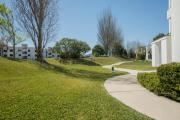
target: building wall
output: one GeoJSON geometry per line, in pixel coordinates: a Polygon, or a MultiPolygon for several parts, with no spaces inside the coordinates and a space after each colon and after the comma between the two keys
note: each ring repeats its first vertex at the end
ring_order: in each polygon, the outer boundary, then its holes
{"type": "MultiPolygon", "coordinates": [[[[15,54],[16,59],[34,59],[38,58],[36,56],[36,51],[34,47],[29,47],[25,44],[24,44],[20,47],[16,47],[15,50],[16,51],[15,54]]],[[[60,56],[57,54],[52,52],[52,49],[45,49],[43,52],[43,57],[46,58],[57,58],[60,56]]],[[[8,49],[5,47],[0,55],[1,56],[3,55],[5,57],[13,58],[13,47],[11,46],[9,46],[8,49]]]]}
{"type": "Polygon", "coordinates": [[[175,62],[180,62],[180,0],[171,0],[169,1],[170,3],[168,13],[168,18],[170,23],[169,27],[170,25],[170,31],[172,39],[172,61],[175,62]]]}
{"type": "Polygon", "coordinates": [[[164,37],[160,42],[161,42],[161,64],[166,64],[171,62],[172,61],[171,58],[172,54],[171,53],[171,43],[170,36],[166,36],[168,37],[164,37]]]}
{"type": "Polygon", "coordinates": [[[152,66],[157,67],[161,65],[162,64],[166,64],[172,62],[172,58],[171,55],[172,57],[171,44],[171,38],[170,36],[166,36],[164,37],[159,39],[159,40],[152,42],[152,66]]]}
{"type": "Polygon", "coordinates": [[[161,44],[159,43],[152,43],[152,65],[153,67],[157,67],[161,65],[161,44]]]}

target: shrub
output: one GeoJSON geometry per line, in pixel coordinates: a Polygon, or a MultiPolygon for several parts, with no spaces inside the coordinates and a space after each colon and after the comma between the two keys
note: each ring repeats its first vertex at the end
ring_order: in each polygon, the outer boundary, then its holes
{"type": "Polygon", "coordinates": [[[140,84],[149,90],[156,93],[157,94],[159,94],[160,89],[158,75],[157,77],[157,73],[139,73],[137,77],[140,84]]]}
{"type": "Polygon", "coordinates": [[[179,101],[180,101],[180,63],[172,63],[170,64],[162,65],[157,69],[157,73],[139,73],[137,77],[140,84],[141,84],[146,88],[153,92],[154,92],[159,95],[165,96],[174,100],[179,101]]]}
{"type": "Polygon", "coordinates": [[[172,64],[161,65],[157,70],[158,77],[160,81],[160,84],[162,87],[163,88],[161,92],[162,95],[169,97],[173,99],[178,100],[180,101],[180,64],[178,63],[170,63],[172,64]]]}

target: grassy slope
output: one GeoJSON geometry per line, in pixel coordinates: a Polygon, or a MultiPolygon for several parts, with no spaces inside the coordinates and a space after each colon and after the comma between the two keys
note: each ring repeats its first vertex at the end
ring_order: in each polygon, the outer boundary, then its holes
{"type": "Polygon", "coordinates": [[[93,57],[91,60],[98,64],[103,65],[108,65],[116,63],[123,61],[123,59],[122,58],[110,57],[93,57]]]}
{"type": "Polygon", "coordinates": [[[130,69],[137,70],[154,70],[157,68],[152,67],[151,62],[143,61],[132,61],[134,62],[130,62],[122,64],[118,66],[115,67],[130,69]]]}
{"type": "Polygon", "coordinates": [[[99,119],[108,119],[131,120],[149,119],[141,114],[124,105],[107,94],[103,86],[104,80],[114,75],[121,74],[124,73],[111,73],[110,71],[103,69],[99,66],[95,66],[92,65],[87,67],[86,62],[82,64],[66,65],[60,65],[56,60],[50,59],[48,61],[51,65],[40,65],[36,62],[28,61],[13,61],[2,58],[0,58],[0,119],[48,119],[73,119],[86,120],[90,119],[94,120],[99,119]]]}

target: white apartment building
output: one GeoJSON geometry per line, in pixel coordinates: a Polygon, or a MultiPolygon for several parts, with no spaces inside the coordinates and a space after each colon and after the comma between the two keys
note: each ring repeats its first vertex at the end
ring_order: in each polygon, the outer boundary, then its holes
{"type": "Polygon", "coordinates": [[[152,66],[156,67],[162,65],[160,64],[165,64],[173,62],[180,62],[180,0],[169,0],[169,9],[167,13],[167,18],[169,22],[169,35],[168,35],[153,42],[152,43],[152,66]]]}
{"type": "MultiPolygon", "coordinates": [[[[37,55],[36,57],[36,51],[34,47],[28,47],[28,45],[26,44],[22,44],[22,46],[20,47],[16,47],[15,50],[15,58],[20,59],[36,59],[37,55]]],[[[11,46],[7,46],[9,47],[4,47],[0,52],[0,56],[2,56],[6,57],[13,58],[13,47],[11,46]]],[[[43,57],[46,58],[57,58],[60,56],[57,54],[52,52],[52,48],[48,48],[47,50],[46,48],[43,52],[43,57]]]]}

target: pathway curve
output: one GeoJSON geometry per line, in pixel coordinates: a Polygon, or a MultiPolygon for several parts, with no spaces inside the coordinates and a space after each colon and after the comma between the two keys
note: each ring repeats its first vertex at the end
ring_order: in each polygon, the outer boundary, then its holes
{"type": "MultiPolygon", "coordinates": [[[[111,95],[128,106],[148,116],[157,120],[180,120],[180,103],[178,103],[164,97],[161,97],[156,95],[151,92],[150,92],[140,85],[139,85],[137,81],[136,76],[138,72],[145,72],[143,71],[139,71],[126,69],[116,68],[116,70],[129,72],[131,74],[115,77],[111,78],[106,81],[104,85],[106,89],[109,93],[111,95]]],[[[107,66],[102,66],[105,68],[109,68],[109,69],[114,65],[111,65],[107,66]]],[[[118,65],[123,63],[125,62],[123,62],[115,64],[118,65]]],[[[150,72],[155,72],[153,71],[147,71],[150,72]]]]}

